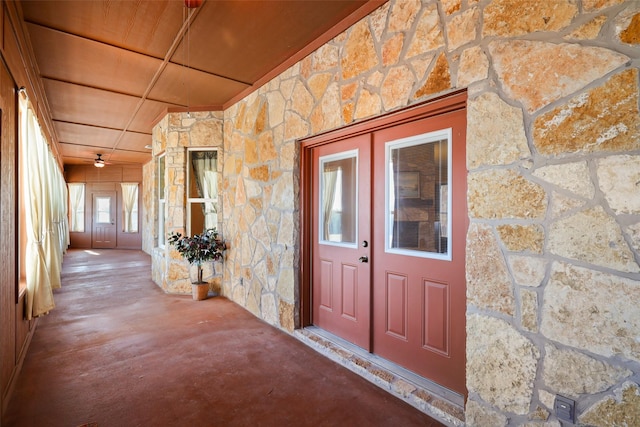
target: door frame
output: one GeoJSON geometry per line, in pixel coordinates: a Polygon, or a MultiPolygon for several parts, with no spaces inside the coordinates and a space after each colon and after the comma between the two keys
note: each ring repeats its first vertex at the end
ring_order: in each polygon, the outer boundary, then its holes
{"type": "Polygon", "coordinates": [[[300,208],[300,256],[299,282],[300,286],[299,323],[295,328],[302,328],[312,325],[312,277],[313,235],[312,231],[313,197],[313,149],[323,145],[332,143],[347,138],[407,123],[418,120],[465,109],[467,102],[467,90],[463,89],[406,108],[369,119],[338,129],[307,138],[301,139],[300,188],[301,203],[300,208]]]}

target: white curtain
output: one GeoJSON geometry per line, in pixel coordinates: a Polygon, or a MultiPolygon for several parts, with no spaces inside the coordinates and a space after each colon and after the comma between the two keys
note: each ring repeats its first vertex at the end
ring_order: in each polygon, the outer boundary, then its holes
{"type": "Polygon", "coordinates": [[[26,313],[28,319],[44,314],[54,308],[54,303],[51,282],[44,249],[44,243],[46,226],[44,218],[48,215],[48,207],[45,200],[47,191],[46,184],[46,168],[40,166],[44,164],[44,150],[40,146],[39,129],[31,108],[27,108],[26,101],[21,101],[21,153],[25,207],[24,217],[27,237],[27,243],[25,261],[26,282],[27,286],[26,313]]]}
{"type": "Polygon", "coordinates": [[[123,207],[124,221],[123,232],[138,232],[137,200],[138,201],[138,183],[121,183],[123,202],[123,207]]]}
{"type": "Polygon", "coordinates": [[[47,313],[54,308],[53,289],[61,286],[60,274],[63,254],[69,242],[66,201],[66,187],[62,173],[54,157],[51,153],[31,108],[29,108],[27,100],[20,99],[20,169],[22,173],[24,209],[23,216],[27,241],[25,251],[25,270],[27,290],[26,305],[26,317],[30,319],[47,313]]]}
{"type": "Polygon", "coordinates": [[[85,184],[81,183],[75,183],[73,184],[68,184],[69,192],[71,215],[71,231],[76,232],[84,232],[84,215],[85,193],[85,184]]]}
{"type": "MultiPolygon", "coordinates": [[[[204,199],[215,200],[217,197],[217,152],[213,151],[193,151],[191,154],[191,159],[198,191],[200,197],[204,199]]],[[[213,228],[217,226],[217,211],[215,202],[211,201],[204,201],[203,208],[205,230],[213,228]]]]}
{"type": "Polygon", "coordinates": [[[329,234],[329,226],[331,218],[331,215],[335,199],[338,170],[336,169],[331,170],[325,164],[322,176],[322,202],[323,224],[323,240],[328,241],[330,237],[329,234]]]}

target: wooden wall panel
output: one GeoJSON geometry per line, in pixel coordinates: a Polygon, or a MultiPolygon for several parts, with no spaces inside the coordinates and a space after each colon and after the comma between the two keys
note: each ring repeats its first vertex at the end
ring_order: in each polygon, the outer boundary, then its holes
{"type": "Polygon", "coordinates": [[[142,167],[125,167],[108,165],[103,168],[96,168],[92,165],[67,165],[65,169],[65,175],[67,182],[81,182],[86,184],[85,191],[85,233],[74,232],[70,234],[71,248],[92,248],[92,214],[93,210],[92,201],[94,192],[107,191],[115,191],[117,198],[117,212],[116,216],[117,234],[117,249],[142,249],[141,220],[143,214],[142,199],[142,167]],[[120,182],[139,182],[139,197],[138,201],[139,211],[139,233],[122,233],[122,198],[120,182]]]}

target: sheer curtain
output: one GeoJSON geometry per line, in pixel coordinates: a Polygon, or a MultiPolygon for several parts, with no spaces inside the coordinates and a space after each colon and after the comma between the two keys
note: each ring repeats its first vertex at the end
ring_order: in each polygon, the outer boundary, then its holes
{"type": "Polygon", "coordinates": [[[85,185],[82,183],[75,183],[73,184],[68,184],[69,190],[69,195],[71,214],[71,224],[70,229],[74,232],[84,232],[84,215],[85,193],[85,185]]]}
{"type": "MultiPolygon", "coordinates": [[[[191,159],[196,183],[200,197],[204,199],[208,199],[212,200],[217,198],[217,152],[213,151],[193,151],[191,159]]],[[[205,201],[203,205],[205,230],[213,228],[217,225],[217,210],[214,201],[205,201]]]]}
{"type": "Polygon", "coordinates": [[[39,142],[39,130],[32,110],[27,108],[26,101],[20,104],[24,106],[21,115],[21,153],[25,203],[24,219],[26,228],[27,242],[25,262],[26,282],[27,286],[26,313],[28,319],[44,314],[54,308],[53,293],[44,249],[45,227],[44,217],[48,214],[48,208],[45,203],[46,191],[46,168],[40,168],[41,162],[44,163],[44,154],[39,142]]]}
{"type": "Polygon", "coordinates": [[[29,319],[45,314],[55,307],[53,296],[53,289],[61,286],[60,275],[63,253],[69,241],[66,202],[66,188],[60,168],[51,153],[32,110],[29,106],[27,100],[20,98],[20,168],[22,173],[24,209],[23,216],[26,236],[25,261],[25,270],[27,290],[26,299],[26,317],[29,319]]]}
{"type": "Polygon", "coordinates": [[[135,206],[136,208],[138,197],[138,183],[121,183],[123,202],[124,223],[123,232],[138,232],[138,220],[137,215],[133,215],[135,206]]]}
{"type": "Polygon", "coordinates": [[[322,193],[323,228],[323,239],[327,241],[329,240],[329,226],[331,218],[331,215],[335,199],[337,178],[338,176],[338,170],[336,169],[330,170],[326,164],[323,173],[323,178],[322,182],[323,186],[322,193]]]}

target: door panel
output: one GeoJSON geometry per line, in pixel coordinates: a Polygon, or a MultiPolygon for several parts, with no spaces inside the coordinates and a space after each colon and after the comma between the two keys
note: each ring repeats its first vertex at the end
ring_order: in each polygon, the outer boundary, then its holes
{"type": "Polygon", "coordinates": [[[312,311],[313,323],[365,349],[370,349],[370,281],[369,246],[363,247],[362,242],[370,240],[370,135],[365,135],[349,139],[337,144],[322,146],[313,150],[314,180],[313,188],[316,202],[313,217],[313,274],[312,311]]]}
{"type": "Polygon", "coordinates": [[[394,125],[390,123],[370,133],[315,145],[311,149],[312,200],[311,243],[311,295],[312,323],[449,389],[465,395],[465,321],[466,311],[465,246],[468,223],[466,200],[466,110],[462,107],[442,114],[394,125]]]}
{"type": "Polygon", "coordinates": [[[101,192],[99,193],[93,193],[93,209],[92,248],[116,248],[116,236],[117,232],[115,223],[116,205],[116,192],[101,192]]]}
{"type": "Polygon", "coordinates": [[[465,394],[465,242],[468,223],[466,205],[465,112],[460,111],[387,129],[374,133],[374,169],[378,172],[374,178],[374,223],[384,225],[374,227],[373,270],[373,352],[457,392],[465,394]]]}

